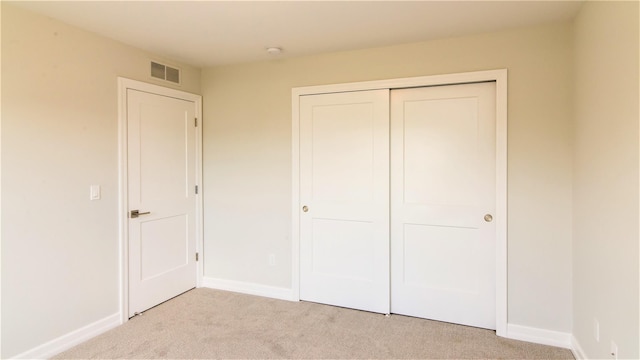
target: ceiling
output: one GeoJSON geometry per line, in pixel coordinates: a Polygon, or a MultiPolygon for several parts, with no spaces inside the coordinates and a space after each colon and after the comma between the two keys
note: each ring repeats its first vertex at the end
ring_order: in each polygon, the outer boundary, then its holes
{"type": "Polygon", "coordinates": [[[496,31],[517,27],[569,20],[575,17],[583,1],[35,1],[13,2],[13,4],[171,59],[199,67],[208,67],[226,64],[270,60],[273,56],[266,53],[266,47],[281,47],[283,51],[279,58],[295,57],[330,52],[385,46],[496,31]]]}

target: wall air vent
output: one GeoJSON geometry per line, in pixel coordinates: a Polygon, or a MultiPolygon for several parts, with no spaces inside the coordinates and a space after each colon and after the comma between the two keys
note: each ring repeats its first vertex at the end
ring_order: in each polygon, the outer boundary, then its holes
{"type": "Polygon", "coordinates": [[[151,61],[151,77],[171,82],[176,84],[180,84],[180,70],[176,68],[163,64],[151,61]]]}

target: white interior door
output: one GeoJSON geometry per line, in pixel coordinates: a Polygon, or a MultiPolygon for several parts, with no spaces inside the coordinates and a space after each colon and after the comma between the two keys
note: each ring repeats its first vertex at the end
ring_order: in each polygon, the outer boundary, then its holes
{"type": "Polygon", "coordinates": [[[300,101],[300,260],[300,298],[304,300],[388,314],[389,306],[389,157],[388,89],[358,92],[301,96],[300,101]]]}
{"type": "Polygon", "coordinates": [[[391,312],[425,318],[492,329],[496,326],[495,278],[496,266],[496,233],[495,224],[490,217],[495,213],[496,190],[495,169],[495,83],[471,84],[392,90],[391,98],[391,312]]]}
{"type": "Polygon", "coordinates": [[[196,286],[196,204],[195,190],[196,168],[195,102],[135,90],[127,89],[128,195],[129,213],[129,303],[128,312],[130,317],[171,298],[196,286]],[[139,211],[140,216],[130,215],[134,210],[139,211]]]}

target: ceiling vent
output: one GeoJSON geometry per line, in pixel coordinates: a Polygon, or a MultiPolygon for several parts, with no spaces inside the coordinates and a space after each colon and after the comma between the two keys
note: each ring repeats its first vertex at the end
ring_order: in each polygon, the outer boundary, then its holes
{"type": "Polygon", "coordinates": [[[180,70],[176,68],[163,64],[151,61],[151,77],[163,80],[177,84],[180,84],[180,70]]]}

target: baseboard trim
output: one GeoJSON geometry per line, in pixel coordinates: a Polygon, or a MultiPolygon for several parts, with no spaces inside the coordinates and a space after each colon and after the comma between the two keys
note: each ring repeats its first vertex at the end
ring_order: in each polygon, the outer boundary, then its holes
{"type": "Polygon", "coordinates": [[[572,345],[571,350],[573,355],[576,360],[584,360],[588,359],[578,341],[575,337],[575,335],[572,335],[571,339],[572,341],[572,345]]]}
{"type": "Polygon", "coordinates": [[[535,343],[565,348],[568,349],[572,349],[572,337],[571,333],[567,333],[543,329],[535,328],[512,324],[507,324],[507,333],[505,337],[516,340],[520,340],[535,343]]]}
{"type": "Polygon", "coordinates": [[[83,342],[103,333],[121,324],[121,318],[119,312],[109,316],[62,336],[22,353],[12,357],[15,359],[48,359],[83,342]]]}
{"type": "Polygon", "coordinates": [[[228,291],[260,296],[291,301],[296,301],[292,289],[276,287],[252,283],[231,280],[207,277],[203,277],[202,286],[209,288],[228,291]]]}

